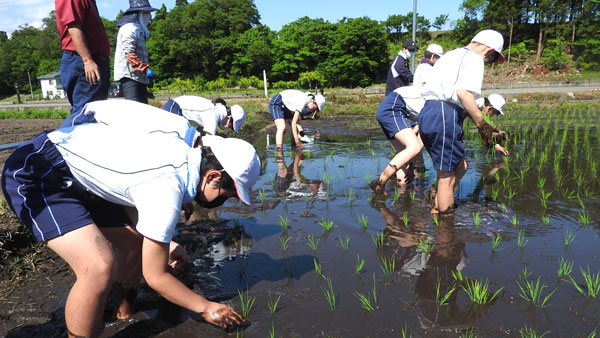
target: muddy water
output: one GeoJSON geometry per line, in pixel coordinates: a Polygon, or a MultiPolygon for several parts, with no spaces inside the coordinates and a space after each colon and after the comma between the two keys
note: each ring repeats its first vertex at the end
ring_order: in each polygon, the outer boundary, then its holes
{"type": "MultiPolygon", "coordinates": [[[[256,300],[248,317],[250,324],[240,335],[251,337],[279,336],[286,337],[332,336],[349,337],[399,336],[405,327],[416,336],[456,336],[468,329],[478,336],[493,337],[519,336],[519,331],[526,327],[554,337],[586,336],[600,325],[599,299],[580,295],[570,281],[557,276],[560,257],[574,263],[572,277],[583,286],[580,267],[597,274],[600,270],[598,255],[599,181],[590,171],[585,171],[586,183],[579,188],[571,177],[559,187],[555,183],[551,160],[538,171],[536,159],[521,184],[518,177],[526,156],[531,152],[531,143],[521,142],[511,148],[511,158],[507,163],[498,155],[489,155],[473,141],[467,142],[469,168],[457,192],[457,209],[453,218],[436,223],[429,214],[432,204],[428,194],[435,177],[428,155],[424,156],[426,171],[405,189],[395,189],[393,183],[386,186],[390,197],[383,199],[375,197],[367,185],[387,164],[390,154],[389,143],[379,134],[340,135],[338,131],[322,129],[323,138],[333,142],[316,142],[295,153],[286,145],[283,159],[278,159],[273,145],[268,146],[263,142],[256,145],[264,164],[263,172],[254,188],[255,209],[239,212],[238,204],[230,202],[217,211],[218,217],[233,220],[244,229],[246,238],[234,246],[214,248],[215,262],[212,273],[237,309],[241,309],[238,290],[246,291],[256,300]],[[492,303],[485,305],[473,304],[451,275],[458,270],[469,279],[488,280],[492,292],[502,289],[492,303]],[[530,279],[544,284],[542,299],[556,289],[544,308],[523,300],[517,283],[526,267],[530,279]],[[445,306],[436,305],[436,286],[439,282],[442,294],[458,285],[445,306]],[[547,177],[544,190],[552,192],[544,209],[539,196],[538,177],[547,177]],[[336,302],[333,311],[326,300],[327,278],[331,280],[336,302]],[[366,294],[375,310],[367,312],[360,304],[355,292],[366,294]],[[425,240],[437,243],[431,253],[419,252],[416,243],[425,240]],[[491,239],[499,234],[503,237],[496,251],[491,251],[491,239]],[[572,244],[565,246],[565,233],[568,229],[576,235],[572,244]],[[268,303],[279,296],[280,302],[274,314],[269,310],[268,303]],[[393,272],[384,272],[382,260],[394,261],[393,272]],[[334,228],[327,232],[318,222],[333,221],[334,228]],[[383,247],[377,248],[373,239],[383,233],[383,247]],[[309,236],[319,243],[316,251],[309,247],[309,236]],[[281,217],[288,219],[289,230],[282,230],[281,217]],[[365,266],[359,274],[355,273],[357,262],[363,261],[365,266]],[[519,230],[524,236],[525,246],[518,247],[519,230]],[[586,225],[579,217],[582,212],[590,216],[586,225]],[[570,190],[580,192],[581,202],[571,194],[570,190]],[[358,220],[363,216],[367,218],[366,229],[358,220]],[[477,212],[481,223],[476,226],[473,218],[477,212]],[[264,202],[260,200],[259,189],[265,192],[264,202]],[[282,241],[287,238],[287,250],[282,250],[282,241]],[[547,225],[542,220],[542,214],[550,218],[547,225]],[[315,268],[315,260],[322,270],[320,275],[315,268]],[[511,191],[517,191],[512,199],[507,198],[511,191]],[[342,247],[347,238],[348,249],[342,247]]],[[[579,165],[584,171],[586,158],[596,159],[600,154],[598,140],[592,132],[593,154],[589,158],[584,150],[562,160],[563,173],[570,177],[579,165]]],[[[181,327],[169,333],[209,335],[223,334],[202,324],[181,327]]]]}

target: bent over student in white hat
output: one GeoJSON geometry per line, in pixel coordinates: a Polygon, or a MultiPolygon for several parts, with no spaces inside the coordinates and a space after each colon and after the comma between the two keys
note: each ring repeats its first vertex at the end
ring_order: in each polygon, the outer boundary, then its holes
{"type": "Polygon", "coordinates": [[[217,127],[223,130],[229,127],[237,133],[245,120],[245,112],[241,106],[235,105],[228,107],[223,99],[217,99],[213,101],[197,96],[186,95],[177,97],[168,101],[163,107],[163,109],[172,113],[182,116],[195,125],[201,128],[203,134],[216,135],[217,127]]]}
{"type": "Polygon", "coordinates": [[[301,149],[303,148],[302,140],[309,141],[305,136],[303,128],[297,123],[300,117],[316,118],[318,112],[321,112],[325,104],[325,99],[323,95],[314,95],[308,92],[303,92],[299,90],[289,89],[281,92],[276,95],[270,100],[269,109],[272,119],[276,126],[276,148],[281,151],[283,144],[283,137],[286,127],[286,123],[290,125],[292,131],[293,139],[292,144],[301,149]]]}
{"type": "MultiPolygon", "coordinates": [[[[68,296],[65,307],[65,320],[70,336],[97,337],[107,295],[114,282],[120,283],[125,289],[136,287],[142,274],[148,285],[171,302],[200,314],[209,323],[225,328],[233,328],[245,320],[230,306],[209,301],[188,288],[167,271],[167,266],[188,259],[182,247],[172,241],[182,204],[195,200],[201,205],[217,206],[230,197],[236,197],[246,204],[250,204],[249,190],[259,176],[260,162],[254,148],[244,140],[207,136],[203,147],[193,148],[178,138],[167,134],[139,132],[131,125],[129,131],[99,123],[92,123],[43,133],[19,147],[6,161],[2,174],[2,188],[7,201],[13,211],[31,232],[37,241],[44,242],[71,266],[77,278],[68,296]]],[[[124,313],[124,318],[133,313],[124,313]]]]}

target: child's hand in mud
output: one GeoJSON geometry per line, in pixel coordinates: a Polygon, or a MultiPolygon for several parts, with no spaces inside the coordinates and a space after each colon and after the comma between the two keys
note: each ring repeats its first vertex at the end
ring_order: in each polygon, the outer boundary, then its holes
{"type": "Polygon", "coordinates": [[[205,312],[199,314],[207,321],[212,324],[220,327],[228,331],[236,328],[244,323],[245,319],[230,306],[219,303],[214,302],[210,302],[205,312]]]}
{"type": "Polygon", "coordinates": [[[185,249],[177,242],[171,241],[170,245],[169,260],[168,264],[171,268],[176,269],[180,268],[190,261],[190,259],[185,249]]]}
{"type": "Polygon", "coordinates": [[[494,149],[495,147],[495,150],[501,153],[505,156],[508,156],[509,154],[508,150],[504,148],[504,147],[499,144],[495,144],[494,149]]]}

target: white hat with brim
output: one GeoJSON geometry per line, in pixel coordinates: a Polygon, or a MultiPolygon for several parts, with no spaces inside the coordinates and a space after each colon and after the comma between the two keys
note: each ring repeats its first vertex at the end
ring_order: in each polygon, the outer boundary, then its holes
{"type": "Polygon", "coordinates": [[[497,62],[503,62],[505,58],[502,52],[504,41],[503,37],[498,31],[487,29],[489,30],[483,30],[476,34],[470,42],[477,42],[487,46],[495,50],[499,54],[497,62]]]}
{"type": "Polygon", "coordinates": [[[223,138],[219,136],[207,135],[202,137],[203,146],[209,146],[213,153],[227,174],[233,179],[237,195],[241,202],[247,205],[251,205],[249,192],[259,176],[261,166],[260,161],[253,146],[249,143],[243,140],[235,138],[223,138]]]}
{"type": "Polygon", "coordinates": [[[429,44],[426,50],[427,51],[434,54],[441,56],[443,55],[443,49],[440,45],[436,44],[429,44]]]}
{"type": "Polygon", "coordinates": [[[244,123],[245,119],[245,113],[242,107],[238,105],[232,105],[230,109],[231,113],[231,117],[233,120],[233,128],[236,133],[238,133],[241,126],[244,123]]]}
{"type": "Polygon", "coordinates": [[[500,114],[504,115],[503,109],[506,102],[506,100],[499,94],[492,94],[488,96],[488,100],[494,109],[499,110],[500,114]]]}
{"type": "Polygon", "coordinates": [[[324,107],[326,102],[324,96],[320,94],[319,94],[317,95],[316,95],[314,99],[315,99],[316,104],[318,105],[319,111],[322,111],[323,107],[324,107]]]}

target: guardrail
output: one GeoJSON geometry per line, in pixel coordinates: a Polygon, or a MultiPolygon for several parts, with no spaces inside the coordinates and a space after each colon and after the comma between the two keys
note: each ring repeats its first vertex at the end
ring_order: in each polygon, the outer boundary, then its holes
{"type": "Polygon", "coordinates": [[[3,151],[15,149],[19,146],[25,142],[23,141],[21,142],[17,142],[2,144],[0,144],[0,151],[3,151]]]}

